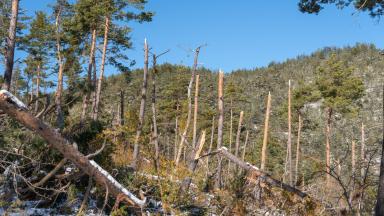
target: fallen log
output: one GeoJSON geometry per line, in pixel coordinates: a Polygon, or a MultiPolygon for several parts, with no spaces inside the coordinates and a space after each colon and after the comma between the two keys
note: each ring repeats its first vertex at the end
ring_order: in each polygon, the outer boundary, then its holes
{"type": "Polygon", "coordinates": [[[70,141],[66,139],[56,130],[50,127],[41,120],[30,114],[26,105],[6,90],[0,90],[0,109],[7,114],[29,129],[37,133],[48,142],[50,146],[62,153],[64,157],[72,162],[85,173],[92,177],[99,185],[104,186],[106,185],[110,194],[115,197],[122,196],[126,197],[134,205],[140,207],[144,207],[146,203],[146,199],[141,200],[125,188],[118,182],[106,171],[102,168],[94,161],[90,160],[76,149],[70,141]]]}
{"type": "Polygon", "coordinates": [[[234,155],[228,152],[227,148],[223,147],[221,147],[216,151],[212,152],[212,153],[201,156],[200,158],[213,154],[219,154],[232,162],[236,164],[243,169],[249,173],[247,174],[252,174],[253,177],[257,177],[261,179],[266,183],[274,187],[277,187],[289,192],[293,193],[297,195],[302,198],[304,198],[308,196],[309,195],[296,188],[282,182],[270,176],[270,175],[249,163],[245,162],[238,158],[234,155]]]}

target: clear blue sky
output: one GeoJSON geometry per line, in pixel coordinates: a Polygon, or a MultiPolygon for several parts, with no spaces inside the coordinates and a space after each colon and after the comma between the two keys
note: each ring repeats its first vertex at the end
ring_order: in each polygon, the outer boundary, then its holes
{"type": "MultiPolygon", "coordinates": [[[[144,24],[128,23],[133,29],[131,36],[134,48],[128,52],[130,58],[135,59],[137,63],[135,67],[142,67],[143,55],[142,47],[145,36],[154,52],[160,52],[171,48],[170,53],[160,59],[159,63],[167,62],[187,65],[191,65],[193,60],[192,49],[200,44],[209,44],[202,50],[200,61],[202,65],[211,69],[217,69],[221,68],[227,72],[241,68],[253,68],[267,65],[272,61],[282,61],[303,54],[309,54],[314,51],[325,46],[333,46],[342,47],[348,45],[353,45],[358,42],[375,44],[378,48],[384,48],[384,33],[383,22],[370,18],[366,13],[353,14],[353,9],[339,10],[332,6],[328,7],[318,15],[303,14],[298,11],[297,0],[271,1],[241,0],[236,1],[222,0],[149,0],[146,9],[156,13],[153,22],[144,24]]],[[[36,10],[47,10],[47,5],[54,0],[21,0],[21,7],[31,14],[36,10]]],[[[108,68],[108,73],[114,73],[114,69],[108,68]]]]}

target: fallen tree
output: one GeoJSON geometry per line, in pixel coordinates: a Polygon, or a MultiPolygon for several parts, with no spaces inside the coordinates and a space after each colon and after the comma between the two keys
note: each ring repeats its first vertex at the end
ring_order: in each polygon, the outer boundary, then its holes
{"type": "Polygon", "coordinates": [[[296,188],[282,182],[270,176],[270,175],[249,163],[245,162],[238,158],[234,155],[228,152],[227,148],[226,147],[222,147],[217,150],[202,156],[200,158],[214,154],[219,154],[232,162],[236,164],[241,168],[245,170],[248,174],[254,178],[258,178],[262,180],[273,187],[277,187],[289,192],[293,193],[297,195],[302,198],[304,198],[308,196],[309,195],[296,188]]]}
{"type": "Polygon", "coordinates": [[[92,177],[100,186],[105,186],[111,195],[127,201],[133,205],[139,207],[144,207],[146,203],[146,199],[140,199],[130,192],[118,182],[105,170],[94,161],[89,159],[75,148],[71,142],[63,137],[58,131],[52,128],[39,119],[29,113],[26,105],[6,90],[0,90],[0,110],[7,114],[29,129],[37,133],[48,142],[50,146],[62,153],[65,158],[69,160],[85,173],[92,177]]]}

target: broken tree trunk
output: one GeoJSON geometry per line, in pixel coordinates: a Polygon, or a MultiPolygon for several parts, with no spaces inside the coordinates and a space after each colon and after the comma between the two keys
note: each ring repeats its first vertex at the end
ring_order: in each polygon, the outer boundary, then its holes
{"type": "Polygon", "coordinates": [[[43,138],[54,148],[60,152],[66,158],[72,162],[85,173],[92,177],[98,184],[102,186],[106,185],[108,187],[108,191],[114,196],[124,196],[128,199],[130,203],[136,206],[143,207],[147,200],[141,200],[125,188],[110,175],[107,171],[102,168],[94,161],[89,159],[75,148],[70,141],[62,137],[62,135],[39,119],[27,112],[27,107],[19,100],[6,90],[0,90],[0,109],[29,129],[40,135],[43,138]]]}
{"type": "Polygon", "coordinates": [[[253,178],[259,178],[271,186],[280,188],[286,191],[291,192],[297,195],[302,198],[304,198],[308,196],[309,195],[305,193],[296,188],[282,182],[276,179],[275,179],[268,174],[262,171],[258,168],[246,162],[241,160],[234,155],[228,152],[227,148],[223,147],[222,147],[217,150],[217,153],[223,156],[229,160],[236,164],[243,169],[249,173],[247,174],[253,178]]]}
{"type": "Polygon", "coordinates": [[[268,93],[267,106],[265,115],[264,132],[263,143],[261,155],[261,170],[263,170],[265,169],[266,159],[267,143],[268,141],[268,136],[269,118],[270,112],[271,100],[271,96],[270,92],[268,93]]]}
{"type": "Polygon", "coordinates": [[[245,158],[246,148],[248,143],[249,135],[249,130],[247,130],[246,133],[245,143],[244,143],[242,155],[242,159],[244,162],[245,158]]]}
{"type": "Polygon", "coordinates": [[[238,124],[238,127],[236,137],[235,155],[237,157],[238,157],[239,151],[240,142],[241,130],[243,118],[244,112],[242,111],[241,110],[238,124]]]}
{"type": "Polygon", "coordinates": [[[331,161],[330,146],[331,132],[331,126],[332,110],[331,108],[327,108],[327,112],[326,113],[327,117],[326,126],[326,163],[326,184],[328,187],[330,183],[331,161]]]}
{"type": "MultiPolygon", "coordinates": [[[[219,70],[218,89],[218,110],[219,114],[218,123],[218,128],[217,147],[218,149],[221,148],[223,140],[223,130],[224,114],[224,110],[223,93],[223,89],[224,75],[223,71],[219,70]]],[[[215,187],[217,188],[221,188],[221,175],[222,163],[222,159],[219,154],[218,159],[218,168],[217,175],[215,183],[215,187]]]]}
{"type": "Polygon", "coordinates": [[[140,148],[139,144],[139,140],[142,132],[142,128],[144,123],[145,105],[146,101],[147,86],[148,74],[148,56],[149,50],[147,42],[145,38],[144,45],[144,61],[143,78],[143,82],[141,92],[141,101],[139,115],[139,121],[136,133],[134,145],[133,160],[131,166],[135,168],[136,168],[139,157],[140,148]]]}
{"type": "Polygon", "coordinates": [[[192,146],[194,147],[196,146],[196,142],[197,124],[198,107],[198,103],[199,85],[199,74],[197,74],[196,77],[195,87],[194,104],[194,111],[193,128],[193,135],[192,146]]]}
{"type": "Polygon", "coordinates": [[[196,48],[195,53],[194,62],[191,77],[188,87],[188,93],[187,91],[188,97],[188,108],[187,119],[183,133],[181,137],[180,143],[179,145],[177,154],[175,162],[176,166],[180,163],[179,162],[181,156],[188,131],[189,125],[191,120],[192,104],[191,94],[192,90],[192,86],[195,79],[195,76],[197,68],[198,61],[198,57],[200,50],[201,46],[200,46],[196,48]]]}

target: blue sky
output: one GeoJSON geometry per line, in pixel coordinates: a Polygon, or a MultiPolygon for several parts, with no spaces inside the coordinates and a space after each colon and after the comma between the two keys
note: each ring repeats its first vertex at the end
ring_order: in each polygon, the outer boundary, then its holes
{"type": "MultiPolygon", "coordinates": [[[[325,46],[334,46],[341,47],[354,44],[358,42],[375,44],[378,48],[384,48],[384,32],[383,23],[371,18],[365,13],[353,14],[353,9],[338,10],[333,6],[329,6],[318,15],[310,15],[299,12],[297,6],[297,0],[271,1],[245,0],[232,1],[224,0],[150,0],[145,9],[156,12],[153,22],[144,24],[128,23],[133,29],[131,36],[134,48],[128,52],[129,57],[137,61],[136,67],[143,67],[143,53],[142,49],[144,38],[147,38],[154,52],[161,52],[167,49],[172,51],[161,58],[158,63],[168,62],[187,65],[191,65],[193,61],[192,49],[201,44],[208,44],[201,52],[199,63],[205,67],[216,70],[220,68],[227,72],[235,69],[260,67],[268,65],[272,61],[278,62],[304,54],[309,54],[314,51],[325,46]]],[[[36,10],[47,10],[47,6],[53,0],[21,0],[21,7],[31,14],[36,10]]],[[[108,67],[107,74],[116,73],[113,68],[108,67]]]]}

